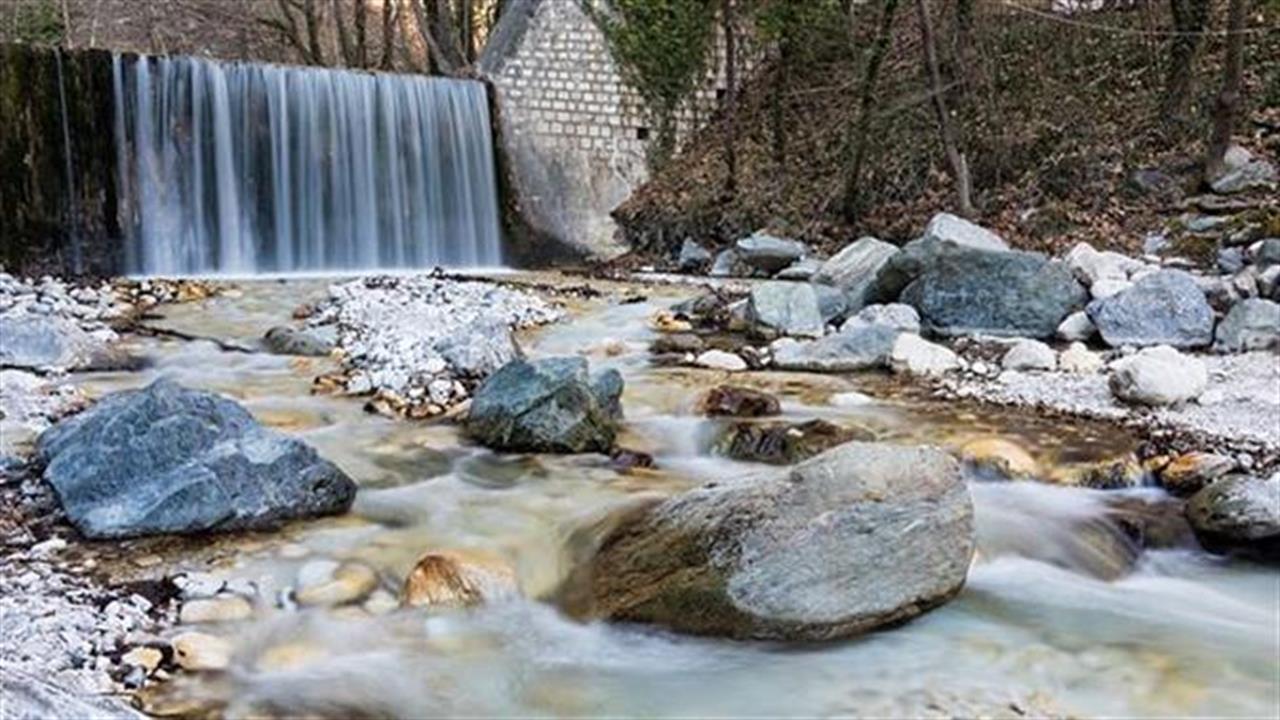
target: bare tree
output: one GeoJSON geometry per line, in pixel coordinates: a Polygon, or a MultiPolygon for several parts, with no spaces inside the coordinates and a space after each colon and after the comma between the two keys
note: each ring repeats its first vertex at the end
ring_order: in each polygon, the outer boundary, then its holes
{"type": "Polygon", "coordinates": [[[1215,104],[1212,131],[1208,147],[1205,168],[1205,181],[1211,181],[1222,175],[1225,169],[1225,157],[1239,111],[1242,91],[1243,60],[1246,5],[1247,0],[1230,0],[1228,16],[1226,56],[1224,62],[1222,87],[1215,104]]]}
{"type": "Polygon", "coordinates": [[[899,0],[883,0],[876,38],[870,49],[861,82],[858,115],[850,145],[851,150],[849,163],[846,173],[843,197],[843,215],[852,223],[859,213],[861,176],[867,150],[871,116],[871,106],[875,96],[878,79],[892,39],[892,28],[899,0]]]}
{"type": "Polygon", "coordinates": [[[975,214],[972,202],[972,187],[967,160],[959,148],[944,96],[945,89],[938,61],[936,41],[926,0],[916,0],[916,7],[920,28],[930,95],[936,115],[943,148],[955,182],[960,214],[969,218],[975,214]]]}
{"type": "Polygon", "coordinates": [[[390,70],[394,66],[393,54],[396,43],[396,30],[399,25],[399,17],[400,2],[384,1],[382,7],[381,24],[382,52],[378,67],[383,70],[390,70]]]}
{"type": "Polygon", "coordinates": [[[287,43],[295,48],[305,63],[320,66],[326,65],[325,53],[321,41],[320,30],[321,20],[316,0],[277,0],[278,17],[260,17],[259,21],[277,32],[287,43]],[[301,14],[302,26],[298,25],[301,14]]]}
{"type": "Polygon", "coordinates": [[[1191,92],[1194,62],[1200,48],[1210,12],[1210,0],[1169,0],[1174,33],[1169,44],[1165,89],[1162,111],[1163,118],[1168,123],[1179,123],[1184,121],[1191,92]]]}
{"type": "Polygon", "coordinates": [[[726,194],[731,197],[736,193],[737,175],[737,117],[737,41],[734,0],[722,0],[721,5],[722,32],[725,45],[725,100],[724,104],[725,124],[725,148],[727,172],[725,188],[726,194]]]}

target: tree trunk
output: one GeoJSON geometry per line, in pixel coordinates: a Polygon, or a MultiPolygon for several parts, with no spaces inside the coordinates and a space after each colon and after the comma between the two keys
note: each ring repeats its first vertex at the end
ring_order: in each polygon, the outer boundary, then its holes
{"type": "Polygon", "coordinates": [[[1211,181],[1221,176],[1225,168],[1225,155],[1230,143],[1241,100],[1242,86],[1244,31],[1247,0],[1229,0],[1226,56],[1224,62],[1222,87],[1215,104],[1212,131],[1205,164],[1205,180],[1211,181]]]}
{"type": "Polygon", "coordinates": [[[459,8],[461,44],[464,59],[467,64],[473,63],[475,59],[475,43],[474,0],[458,0],[460,6],[459,8]]]}
{"type": "Polygon", "coordinates": [[[436,15],[438,8],[434,0],[410,0],[410,5],[413,10],[419,33],[428,52],[428,71],[445,75],[454,75],[457,71],[457,66],[448,55],[437,38],[435,30],[437,26],[436,15]]]}
{"type": "Polygon", "coordinates": [[[959,213],[967,218],[975,214],[971,198],[972,192],[971,181],[966,158],[959,149],[944,95],[945,90],[938,61],[936,42],[926,0],[915,0],[919,23],[931,98],[937,119],[943,148],[956,186],[959,213]]]}
{"type": "Polygon", "coordinates": [[[899,0],[884,0],[881,11],[877,35],[869,55],[862,79],[857,122],[851,142],[852,152],[846,176],[843,197],[843,215],[847,221],[852,222],[858,217],[860,209],[860,186],[862,170],[865,161],[871,122],[871,108],[879,75],[892,38],[891,31],[899,0]]]}
{"type": "Polygon", "coordinates": [[[1170,42],[1163,108],[1163,119],[1166,124],[1180,124],[1186,120],[1187,107],[1191,93],[1194,62],[1202,42],[1202,38],[1207,24],[1210,8],[1210,0],[1170,0],[1170,5],[1174,34],[1170,42]]]}
{"type": "Polygon", "coordinates": [[[784,105],[786,88],[789,81],[789,72],[790,54],[785,40],[779,43],[779,55],[777,67],[771,89],[770,110],[774,160],[781,167],[786,165],[786,141],[785,112],[784,105]]]}
{"type": "Polygon", "coordinates": [[[734,0],[722,0],[721,7],[722,30],[725,44],[725,102],[724,106],[725,120],[725,147],[727,172],[725,190],[727,196],[732,197],[736,193],[737,181],[737,127],[737,80],[736,65],[737,59],[734,5],[734,0]]]}

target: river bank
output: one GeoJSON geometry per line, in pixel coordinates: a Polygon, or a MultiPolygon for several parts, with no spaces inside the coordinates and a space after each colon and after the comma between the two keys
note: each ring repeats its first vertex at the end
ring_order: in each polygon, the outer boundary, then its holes
{"type": "MultiPolygon", "coordinates": [[[[700,397],[725,381],[753,387],[780,398],[779,422],[828,421],[886,442],[936,444],[954,453],[995,437],[1014,443],[1045,468],[1069,470],[1125,457],[1150,439],[1140,429],[964,400],[932,401],[928,384],[879,372],[831,374],[770,370],[738,372],[654,363],[655,316],[699,291],[685,282],[600,282],[597,297],[540,290],[542,286],[574,287],[581,279],[551,275],[500,277],[502,284],[536,293],[568,316],[561,322],[517,332],[520,347],[530,358],[577,354],[624,377],[622,446],[653,456],[652,469],[619,469],[605,456],[504,455],[476,446],[450,421],[418,422],[366,411],[367,396],[313,393],[315,379],[341,368],[336,358],[274,355],[260,350],[260,338],[301,306],[324,298],[328,281],[243,281],[222,295],[154,308],[145,324],[164,333],[124,334],[121,346],[147,366],[49,377],[92,398],[166,377],[237,399],[262,423],[306,440],[361,484],[354,507],[347,516],[290,523],[276,531],[219,536],[197,541],[151,539],[85,543],[63,526],[32,538],[0,570],[10,583],[34,545],[56,534],[69,544],[54,557],[88,552],[111,572],[92,572],[81,559],[66,562],[74,582],[40,575],[38,595],[74,599],[79,582],[128,604],[134,587],[167,586],[148,612],[127,612],[135,628],[114,630],[103,670],[111,693],[128,693],[126,664],[113,659],[137,647],[168,648],[136,700],[151,713],[196,706],[232,717],[299,707],[323,715],[376,707],[392,715],[544,713],[562,714],[780,713],[939,716],[982,713],[995,716],[1184,713],[1254,714],[1274,704],[1277,690],[1264,673],[1275,597],[1272,571],[1243,560],[1216,557],[1180,540],[1164,547],[1136,533],[1135,505],[1165,520],[1181,520],[1181,504],[1153,486],[1104,491],[1031,482],[969,482],[977,520],[978,556],[956,601],[906,626],[851,642],[796,648],[687,638],[629,625],[573,622],[542,601],[568,571],[571,540],[579,529],[641,498],[666,498],[683,489],[759,467],[718,455],[714,444],[728,422],[700,414],[700,397]],[[462,613],[397,608],[402,586],[422,554],[453,551],[509,570],[519,592],[462,613]],[[369,568],[373,581],[336,606],[298,606],[292,599],[316,573],[343,565],[369,568]],[[223,670],[184,669],[171,653],[177,636],[193,632],[222,640],[228,653],[223,670]],[[181,619],[183,606],[212,597],[238,609],[221,621],[181,619]],[[213,589],[182,591],[174,583],[193,577],[213,589]]],[[[55,632],[93,642],[105,628],[79,625],[69,609],[55,632]]],[[[74,668],[65,652],[41,666],[50,677],[74,668]]],[[[30,503],[17,508],[21,526],[51,511],[30,503]]],[[[9,607],[6,622],[35,624],[23,607],[9,607]]]]}

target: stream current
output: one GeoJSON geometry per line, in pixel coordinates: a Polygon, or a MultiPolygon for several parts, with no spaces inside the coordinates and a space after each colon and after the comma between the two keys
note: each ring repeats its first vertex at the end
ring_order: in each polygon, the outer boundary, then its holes
{"type": "MultiPolygon", "coordinates": [[[[530,356],[586,354],[594,367],[617,367],[625,377],[623,446],[653,454],[657,470],[618,471],[602,456],[503,456],[469,443],[455,425],[394,420],[366,413],[359,399],[311,394],[311,378],[331,368],[332,360],[225,351],[213,342],[139,338],[134,349],[155,360],[147,370],[82,376],[92,395],[142,385],[161,375],[236,398],[264,423],[305,439],[362,486],[350,515],[290,525],[283,531],[242,541],[224,537],[214,557],[166,557],[167,571],[208,571],[257,583],[262,598],[253,621],[218,629],[236,643],[232,671],[214,679],[187,681],[181,692],[223,704],[231,717],[267,711],[338,716],[602,716],[767,717],[1069,714],[1091,716],[1275,716],[1280,708],[1280,573],[1186,547],[1139,551],[1111,518],[1116,498],[1158,504],[1164,493],[1153,488],[1106,492],[1028,482],[971,482],[980,546],[965,588],[954,601],[902,627],[844,642],[810,645],[744,643],[680,636],[650,627],[575,622],[541,601],[567,572],[567,542],[573,532],[640,496],[665,496],[707,480],[756,471],[760,466],[718,458],[708,451],[718,422],[696,414],[698,394],[730,378],[718,371],[654,367],[649,361],[650,314],[693,293],[682,287],[645,287],[647,302],[621,304],[619,284],[602,298],[569,301],[570,319],[523,335],[520,342],[530,356]],[[434,615],[411,609],[374,617],[357,609],[284,611],[270,603],[309,559],[360,560],[378,569],[387,588],[396,588],[422,553],[451,549],[501,558],[513,566],[525,599],[496,602],[471,611],[434,615]],[[301,650],[284,667],[259,662],[266,651],[282,645],[301,650]]],[[[956,448],[973,439],[998,437],[1021,444],[1044,467],[1063,467],[1121,456],[1136,447],[1135,439],[1112,427],[1047,419],[1019,411],[945,403],[910,395],[884,376],[746,372],[731,379],[778,394],[786,420],[821,418],[871,431],[879,440],[956,448]]],[[[156,326],[251,343],[301,303],[324,296],[323,280],[241,282],[236,292],[199,303],[164,307],[156,326]]]]}

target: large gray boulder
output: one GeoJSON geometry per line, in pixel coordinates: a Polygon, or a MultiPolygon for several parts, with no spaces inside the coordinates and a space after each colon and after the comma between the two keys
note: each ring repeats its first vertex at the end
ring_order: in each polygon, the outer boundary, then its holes
{"type": "Polygon", "coordinates": [[[761,330],[782,335],[809,337],[822,337],[827,323],[842,314],[846,308],[844,296],[838,291],[827,286],[779,280],[757,284],[751,291],[747,309],[748,319],[761,330]]]}
{"type": "Polygon", "coordinates": [[[913,306],[920,314],[923,327],[936,334],[950,336],[976,333],[1001,336],[1052,337],[1064,317],[1085,305],[1089,295],[1064,265],[1032,253],[1008,251],[959,250],[935,254],[925,265],[922,272],[902,293],[900,301],[913,306]]]}
{"type": "Polygon", "coordinates": [[[849,372],[867,369],[887,367],[896,340],[900,333],[897,329],[883,325],[863,325],[845,329],[814,341],[798,341],[787,339],[773,344],[773,367],[782,370],[821,372],[849,372]]]}
{"type": "Polygon", "coordinates": [[[490,376],[475,392],[467,420],[467,432],[484,445],[503,451],[564,453],[607,452],[612,448],[622,413],[620,402],[623,386],[621,375],[612,369],[591,376],[586,359],[578,357],[556,357],[531,361],[517,360],[506,365],[490,376]]]}
{"type": "Polygon", "coordinates": [[[191,533],[268,528],[290,519],[345,512],[352,502],[357,487],[349,477],[304,442],[262,426],[240,405],[216,394],[188,389],[163,378],[142,389],[112,393],[83,413],[63,421],[41,434],[36,453],[71,522],[88,538],[116,538],[168,533],[191,533]]]}
{"type": "Polygon", "coordinates": [[[1234,305],[1223,320],[1217,325],[1213,350],[1226,353],[1268,349],[1280,343],[1280,303],[1252,297],[1234,305]]]}
{"type": "Polygon", "coordinates": [[[599,541],[598,550],[572,573],[563,595],[569,610],[583,616],[660,624],[685,633],[760,640],[824,640],[847,637],[906,621],[946,602],[961,590],[974,550],[973,509],[957,460],[936,449],[854,442],[842,445],[784,471],[723,480],[627,512],[599,541]]]}
{"type": "Polygon", "coordinates": [[[83,369],[101,363],[107,352],[106,344],[84,330],[75,322],[61,317],[46,315],[0,317],[0,366],[24,369],[83,369]]]}
{"type": "Polygon", "coordinates": [[[887,303],[896,301],[904,289],[934,263],[938,257],[975,250],[999,253],[1009,249],[1006,243],[998,236],[982,227],[947,213],[940,213],[932,219],[921,237],[907,244],[880,267],[873,282],[866,292],[867,302],[887,303]]]}
{"type": "Polygon", "coordinates": [[[786,268],[805,256],[808,251],[805,245],[797,241],[777,237],[760,231],[748,237],[738,240],[734,247],[740,262],[755,270],[772,275],[786,268]]]}
{"type": "Polygon", "coordinates": [[[870,291],[880,270],[899,250],[896,246],[872,237],[864,237],[847,246],[825,262],[812,277],[813,282],[834,286],[844,292],[851,310],[857,310],[868,304],[870,291]]]}
{"type": "Polygon", "coordinates": [[[1127,289],[1088,305],[1087,312],[1105,342],[1114,347],[1129,345],[1141,346],[1162,345],[1183,348],[1208,345],[1213,339],[1214,313],[1203,292],[1190,274],[1177,270],[1162,270],[1144,276],[1127,289]]]}
{"type": "Polygon", "coordinates": [[[712,259],[711,253],[701,245],[690,238],[685,238],[682,243],[677,260],[678,269],[683,272],[695,272],[701,270],[711,263],[712,259]]]}
{"type": "Polygon", "coordinates": [[[1243,475],[1233,475],[1217,480],[1192,496],[1186,505],[1186,516],[1201,542],[1212,549],[1221,550],[1237,549],[1256,554],[1272,560],[1280,560],[1280,472],[1267,480],[1243,475]]]}

